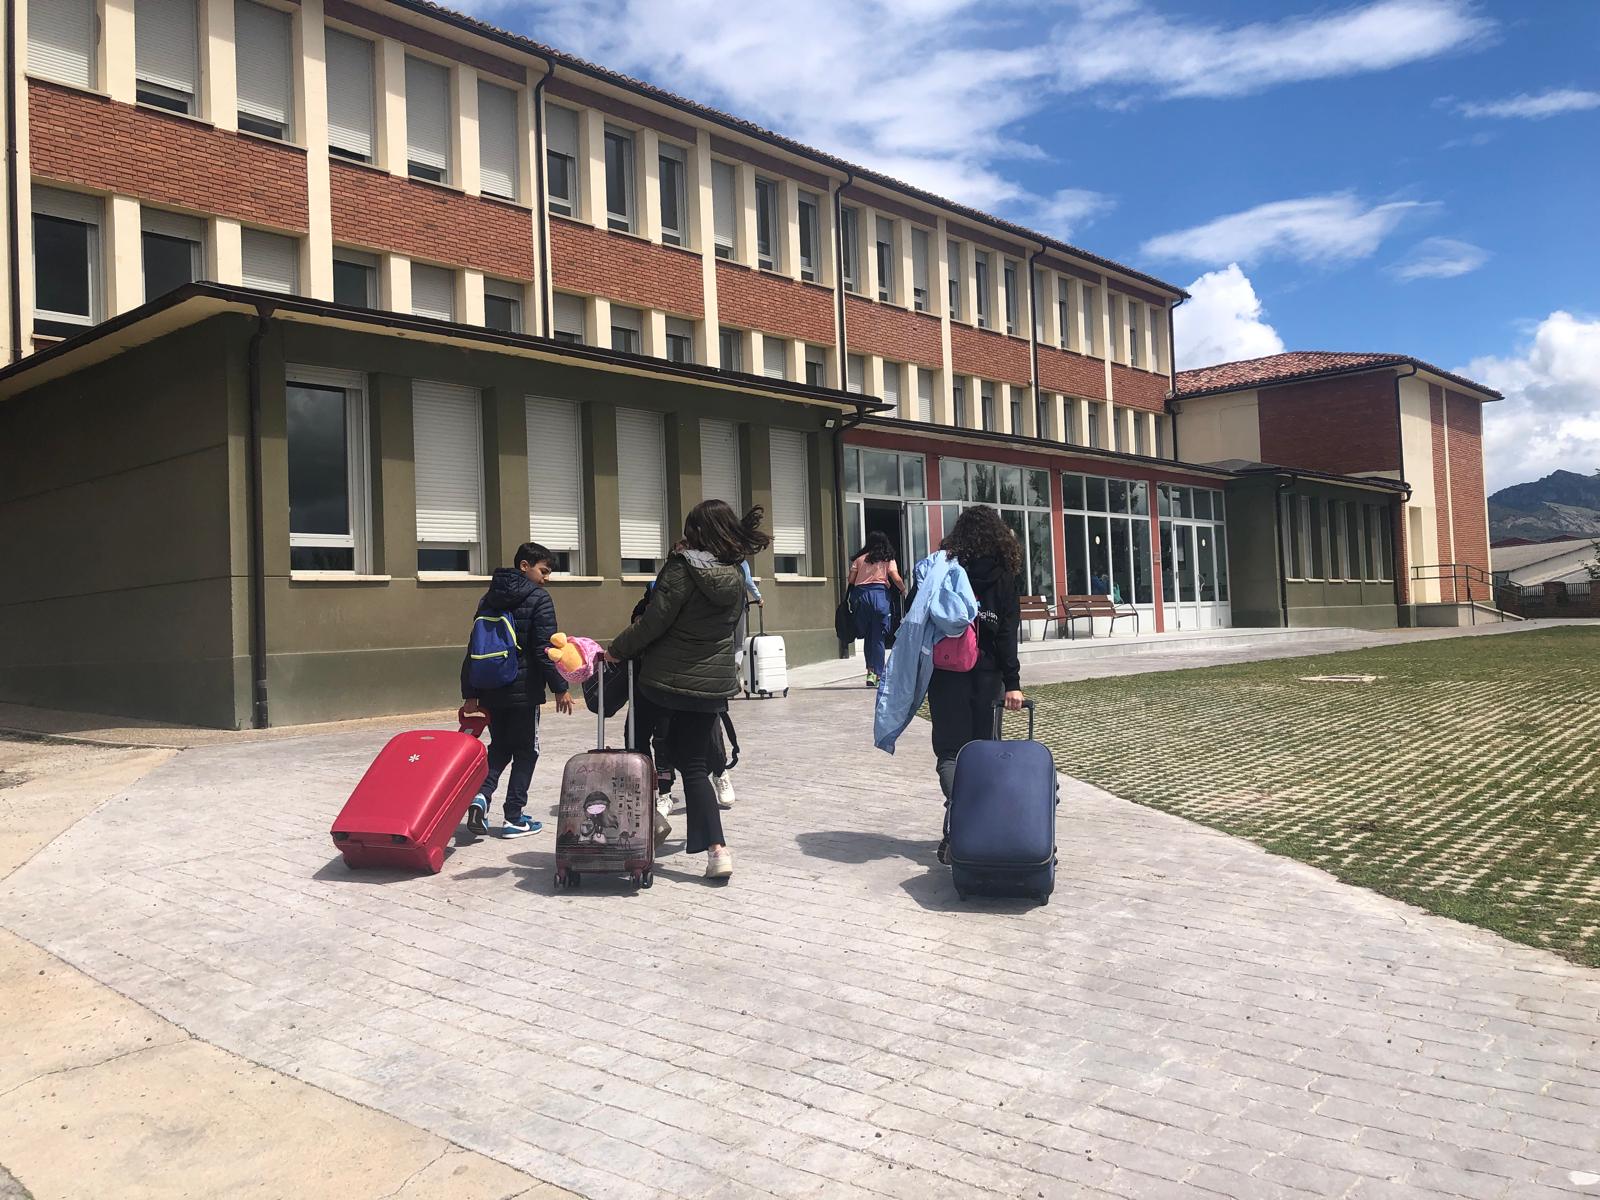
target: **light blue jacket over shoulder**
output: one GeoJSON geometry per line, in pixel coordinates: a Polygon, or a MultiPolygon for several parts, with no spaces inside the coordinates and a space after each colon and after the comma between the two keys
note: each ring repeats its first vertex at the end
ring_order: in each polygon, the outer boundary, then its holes
{"type": "Polygon", "coordinates": [[[918,563],[914,571],[915,597],[897,632],[887,674],[879,688],[876,699],[874,744],[892,755],[898,737],[910,723],[925,699],[934,669],[932,655],[935,642],[956,635],[977,618],[980,607],[964,568],[940,550],[918,563]]]}

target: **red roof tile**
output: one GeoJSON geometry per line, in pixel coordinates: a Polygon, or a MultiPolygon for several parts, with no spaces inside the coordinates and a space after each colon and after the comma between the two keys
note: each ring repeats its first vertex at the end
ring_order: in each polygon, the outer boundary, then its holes
{"type": "Polygon", "coordinates": [[[1175,393],[1178,398],[1278,384],[1327,375],[1380,367],[1411,365],[1496,399],[1502,398],[1500,393],[1472,380],[1452,373],[1410,356],[1397,354],[1313,351],[1293,351],[1252,359],[1235,361],[1177,373],[1175,393]]]}

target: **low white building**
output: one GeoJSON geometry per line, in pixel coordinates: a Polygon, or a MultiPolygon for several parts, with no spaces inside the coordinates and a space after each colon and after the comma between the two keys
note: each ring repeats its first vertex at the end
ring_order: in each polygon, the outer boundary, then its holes
{"type": "Polygon", "coordinates": [[[1529,587],[1552,582],[1585,583],[1590,581],[1589,566],[1597,562],[1596,540],[1587,538],[1574,538],[1536,543],[1491,547],[1492,570],[1497,580],[1529,587]]]}

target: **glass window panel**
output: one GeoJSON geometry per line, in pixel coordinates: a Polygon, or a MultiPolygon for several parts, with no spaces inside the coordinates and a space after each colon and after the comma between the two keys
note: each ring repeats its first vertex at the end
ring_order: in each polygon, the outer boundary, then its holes
{"type": "Polygon", "coordinates": [[[1087,518],[1090,577],[1089,593],[1096,595],[1109,595],[1111,582],[1110,559],[1110,540],[1109,519],[1103,516],[1087,518]]]}
{"type": "Polygon", "coordinates": [[[1133,537],[1134,601],[1139,604],[1153,604],[1153,593],[1150,530],[1149,521],[1131,521],[1133,537]]]}
{"type": "Polygon", "coordinates": [[[334,298],[336,303],[365,308],[374,307],[373,285],[376,277],[376,270],[363,264],[346,260],[334,259],[334,298]]]}
{"type": "Polygon", "coordinates": [[[846,448],[844,455],[845,488],[847,492],[860,492],[859,455],[860,451],[854,448],[846,448]]]}
{"type": "Polygon", "coordinates": [[[1361,579],[1365,577],[1364,566],[1364,550],[1361,529],[1360,505],[1350,502],[1346,510],[1349,565],[1349,577],[1353,579],[1361,579]]]}
{"type": "Polygon", "coordinates": [[[1173,491],[1174,515],[1181,517],[1189,517],[1193,516],[1192,499],[1193,489],[1175,487],[1173,491]]]}
{"type": "Polygon", "coordinates": [[[1307,497],[1305,501],[1305,511],[1308,515],[1307,534],[1310,552],[1310,579],[1325,579],[1325,555],[1324,551],[1325,529],[1325,504],[1321,497],[1307,497]]]}
{"type": "Polygon", "coordinates": [[[292,571],[354,571],[354,547],[292,546],[290,552],[290,566],[292,571]]]}
{"type": "Polygon", "coordinates": [[[1133,594],[1132,553],[1130,523],[1127,519],[1112,519],[1109,523],[1113,590],[1111,594],[1115,602],[1131,601],[1133,594]]]}
{"type": "Polygon", "coordinates": [[[1166,484],[1159,484],[1158,489],[1158,516],[1172,516],[1172,488],[1166,484]]]}
{"type": "Polygon", "coordinates": [[[1049,472],[1040,470],[1031,470],[1026,473],[1026,502],[1029,507],[1049,508],[1051,504],[1049,480],[1049,472]]]}
{"type": "Polygon", "coordinates": [[[1179,599],[1184,602],[1194,602],[1196,598],[1195,573],[1195,558],[1192,526],[1178,525],[1174,527],[1174,537],[1177,554],[1176,570],[1179,599]]]}
{"type": "Polygon", "coordinates": [[[194,280],[197,244],[189,240],[146,231],[142,233],[142,250],[146,301],[153,299],[194,280]]]}
{"type": "Polygon", "coordinates": [[[1125,513],[1129,512],[1128,485],[1124,480],[1108,480],[1109,511],[1116,513],[1125,513]]]}
{"type": "Polygon", "coordinates": [[[36,307],[54,313],[91,317],[90,252],[91,227],[85,223],[34,213],[33,219],[36,307]]]}
{"type": "Polygon", "coordinates": [[[1149,485],[1145,482],[1141,481],[1129,484],[1130,508],[1131,512],[1138,515],[1148,515],[1149,511],[1148,500],[1148,491],[1149,485]]]}
{"type": "Polygon", "coordinates": [[[1379,532],[1379,559],[1376,577],[1382,580],[1390,580],[1393,574],[1392,564],[1393,560],[1392,527],[1388,511],[1382,508],[1375,508],[1374,513],[1377,520],[1379,532]]]}
{"type": "Polygon", "coordinates": [[[1106,479],[1098,477],[1087,477],[1087,506],[1090,511],[1097,512],[1105,512],[1107,508],[1107,496],[1106,479]]]}
{"type": "Polygon", "coordinates": [[[999,470],[999,502],[1004,505],[1022,505],[1022,472],[1020,468],[1002,466],[999,470]]]}
{"type": "Polygon", "coordinates": [[[1162,520],[1159,524],[1162,556],[1161,574],[1163,598],[1165,605],[1177,602],[1175,575],[1176,557],[1172,522],[1162,520]]]}
{"type": "Polygon", "coordinates": [[[958,460],[943,458],[940,462],[941,494],[943,499],[963,501],[968,499],[965,464],[958,460]]]}
{"type": "Polygon", "coordinates": [[[1198,519],[1210,520],[1212,516],[1211,499],[1212,494],[1209,490],[1201,489],[1195,489],[1194,493],[1195,515],[1198,519]]]}
{"type": "MultiPolygon", "coordinates": [[[[926,505],[917,504],[909,507],[908,517],[910,526],[911,548],[909,563],[915,563],[926,557],[930,552],[930,543],[928,523],[928,509],[926,505]]],[[[902,566],[902,571],[908,571],[909,564],[902,566]]]]}
{"type": "Polygon", "coordinates": [[[1081,516],[1068,516],[1064,519],[1066,566],[1066,587],[1069,595],[1088,595],[1088,561],[1086,543],[1085,518],[1081,516]]]}
{"type": "Polygon", "coordinates": [[[1027,555],[1028,547],[1025,514],[1017,509],[1001,509],[1001,517],[1017,539],[1023,553],[1023,569],[1014,582],[1018,596],[1024,593],[1030,582],[1027,555]]]}
{"type": "Polygon", "coordinates": [[[1213,528],[1215,543],[1216,588],[1218,601],[1226,602],[1229,598],[1227,548],[1226,529],[1220,525],[1213,528]]]}
{"type": "Polygon", "coordinates": [[[997,471],[994,465],[985,463],[972,463],[971,467],[972,483],[972,492],[971,499],[979,503],[988,504],[996,504],[998,495],[997,471]]]}
{"type": "Polygon", "coordinates": [[[1048,512],[1036,511],[1027,513],[1029,568],[1029,594],[1054,598],[1055,592],[1053,561],[1053,543],[1051,533],[1051,517],[1048,512]]]}
{"type": "Polygon", "coordinates": [[[864,540],[864,531],[862,525],[862,505],[860,501],[852,500],[846,502],[845,527],[845,539],[852,549],[862,544],[864,540]]]}
{"type": "Polygon", "coordinates": [[[921,498],[924,494],[924,461],[920,456],[906,455],[900,458],[903,494],[908,497],[921,498]]]}
{"type": "Polygon", "coordinates": [[[864,494],[876,496],[897,496],[900,492],[900,485],[897,458],[894,454],[868,450],[861,450],[861,465],[864,494]]]}
{"type": "Polygon", "coordinates": [[[1198,526],[1193,530],[1196,541],[1196,569],[1198,585],[1198,597],[1201,602],[1215,602],[1217,598],[1216,592],[1214,558],[1214,535],[1211,526],[1198,526]]]}
{"type": "Polygon", "coordinates": [[[1084,506],[1085,481],[1082,475],[1067,474],[1063,476],[1064,499],[1063,504],[1066,510],[1082,510],[1084,506]]]}
{"type": "Polygon", "coordinates": [[[346,395],[342,389],[291,384],[286,388],[287,426],[287,460],[291,534],[346,535],[351,534],[347,436],[346,395]]]}

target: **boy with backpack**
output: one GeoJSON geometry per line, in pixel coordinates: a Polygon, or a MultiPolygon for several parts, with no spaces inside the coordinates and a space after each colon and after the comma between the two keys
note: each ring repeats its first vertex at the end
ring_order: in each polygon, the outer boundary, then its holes
{"type": "Polygon", "coordinates": [[[487,712],[490,738],[487,776],[467,811],[467,827],[475,834],[487,833],[487,814],[500,777],[508,763],[511,768],[504,801],[505,821],[500,836],[511,838],[538,833],[543,825],[524,813],[529,786],[538,758],[538,712],[550,689],[558,712],[568,715],[574,710],[568,684],[545,652],[558,627],[554,603],[545,586],[553,569],[554,557],[546,547],[530,542],[518,547],[511,567],[497,568],[478,606],[460,678],[464,713],[487,712]]]}

